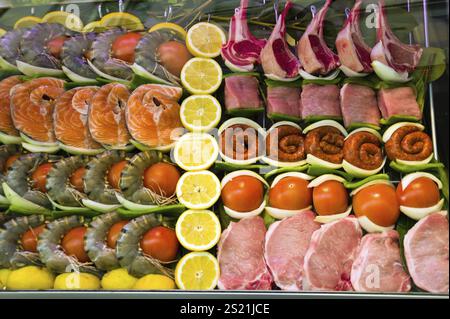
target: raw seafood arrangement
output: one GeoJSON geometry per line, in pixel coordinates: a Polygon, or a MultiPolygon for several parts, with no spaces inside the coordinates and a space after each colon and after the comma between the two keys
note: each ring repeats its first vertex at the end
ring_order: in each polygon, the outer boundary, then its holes
{"type": "Polygon", "coordinates": [[[434,80],[429,48],[402,43],[390,26],[388,11],[382,0],[376,4],[376,43],[371,47],[364,38],[359,22],[365,9],[361,0],[355,0],[333,44],[325,37],[327,16],[334,3],[330,0],[310,8],[312,16],[298,40],[289,35],[287,24],[290,12],[297,4],[287,1],[266,38],[259,36],[249,25],[249,0],[242,0],[228,24],[228,34],[214,22],[198,22],[187,27],[167,22],[156,24],[147,31],[138,17],[123,12],[111,13],[85,26],[79,17],[63,12],[51,12],[42,18],[25,17],[0,37],[0,288],[7,290],[217,290],[352,291],[364,293],[418,293],[449,294],[449,273],[448,176],[444,165],[438,161],[432,135],[424,124],[426,87],[434,80]],[[70,16],[71,27],[63,23],[70,16]]]}

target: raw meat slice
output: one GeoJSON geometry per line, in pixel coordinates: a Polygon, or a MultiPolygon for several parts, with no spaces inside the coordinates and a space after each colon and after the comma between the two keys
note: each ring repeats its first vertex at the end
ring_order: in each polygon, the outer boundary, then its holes
{"type": "Polygon", "coordinates": [[[22,83],[22,80],[20,76],[11,76],[0,81],[0,132],[12,136],[19,136],[19,133],[14,126],[11,116],[11,97],[10,93],[13,87],[22,83]]]}
{"type": "Polygon", "coordinates": [[[316,215],[311,211],[307,211],[293,216],[277,222],[271,225],[266,235],[265,254],[265,258],[268,266],[274,278],[276,285],[283,290],[289,290],[293,291],[302,290],[303,272],[303,266],[305,254],[309,247],[313,232],[319,229],[321,225],[314,221],[316,215]]]}
{"type": "Polygon", "coordinates": [[[433,293],[449,293],[449,224],[446,216],[448,212],[442,212],[430,215],[418,222],[414,227],[409,230],[404,239],[404,250],[409,272],[416,286],[426,291],[433,293]]]}
{"type": "Polygon", "coordinates": [[[228,111],[238,109],[257,109],[263,107],[261,99],[259,93],[259,84],[258,80],[254,76],[244,75],[233,75],[225,78],[225,106],[228,111]]]}
{"type": "Polygon", "coordinates": [[[296,87],[285,87],[278,86],[274,87],[267,87],[267,93],[268,115],[270,117],[276,114],[279,115],[284,115],[294,117],[300,119],[301,115],[300,110],[301,112],[301,89],[296,87]]]}
{"type": "Polygon", "coordinates": [[[286,40],[286,16],[293,4],[289,1],[287,1],[285,8],[278,20],[276,25],[268,42],[261,53],[261,60],[262,66],[266,75],[271,75],[280,78],[296,78],[299,73],[300,63],[296,57],[291,51],[286,40]]]}
{"type": "Polygon", "coordinates": [[[368,73],[372,72],[371,62],[371,49],[365,42],[361,33],[359,22],[360,22],[361,5],[363,1],[357,0],[354,6],[350,12],[343,28],[339,33],[336,40],[336,47],[341,64],[355,72],[360,73],[368,73]]]}
{"type": "Polygon", "coordinates": [[[307,73],[325,75],[336,69],[339,65],[339,58],[327,45],[324,39],[323,33],[324,21],[327,12],[333,0],[327,0],[324,6],[314,16],[312,21],[299,41],[297,49],[300,62],[303,68],[307,73]]]}
{"type": "Polygon", "coordinates": [[[395,230],[380,234],[369,234],[363,237],[358,254],[353,264],[351,274],[351,282],[355,290],[359,292],[408,292],[411,288],[411,283],[409,275],[404,270],[400,254],[399,239],[399,235],[395,230]]]}
{"type": "Polygon", "coordinates": [[[344,119],[344,123],[347,128],[356,123],[371,124],[376,126],[380,125],[381,116],[377,101],[376,93],[372,88],[360,85],[352,84],[345,84],[340,91],[340,101],[342,114],[344,119]]]}
{"type": "Polygon", "coordinates": [[[341,118],[342,116],[340,104],[340,88],[336,85],[324,85],[308,84],[303,86],[301,97],[301,115],[303,119],[307,119],[313,116],[321,116],[333,118],[341,118]]]}
{"type": "Polygon", "coordinates": [[[423,49],[418,45],[408,45],[401,42],[393,32],[390,27],[387,18],[384,5],[384,1],[380,0],[379,5],[377,19],[378,30],[377,33],[377,40],[378,42],[373,49],[371,53],[371,57],[372,61],[378,61],[393,68],[396,71],[400,73],[414,71],[420,61],[423,51],[423,49]]]}
{"type": "Polygon", "coordinates": [[[229,39],[227,44],[222,48],[222,56],[228,66],[230,63],[232,68],[237,68],[249,71],[254,70],[254,64],[260,61],[260,54],[267,42],[265,39],[258,39],[252,35],[249,29],[247,21],[247,16],[248,0],[241,0],[240,8],[235,9],[235,14],[231,19],[230,24],[229,39]]]}
{"type": "Polygon", "coordinates": [[[236,223],[232,222],[229,226],[222,234],[218,249],[218,259],[221,272],[218,285],[219,288],[225,290],[270,290],[272,287],[272,277],[266,265],[264,258],[264,245],[266,232],[266,228],[263,219],[257,216],[243,219],[236,223]]]}
{"type": "Polygon", "coordinates": [[[362,235],[362,231],[356,217],[348,217],[337,221],[323,225],[320,229],[314,232],[310,246],[305,256],[304,269],[305,275],[303,283],[305,290],[334,291],[349,291],[353,290],[350,279],[351,269],[359,247],[362,235]]]}
{"type": "Polygon", "coordinates": [[[388,119],[393,116],[399,115],[400,116],[411,116],[417,118],[418,120],[422,119],[422,113],[420,109],[419,105],[416,99],[416,95],[412,87],[398,87],[400,88],[388,89],[381,89],[378,93],[378,105],[384,119],[388,119]]]}

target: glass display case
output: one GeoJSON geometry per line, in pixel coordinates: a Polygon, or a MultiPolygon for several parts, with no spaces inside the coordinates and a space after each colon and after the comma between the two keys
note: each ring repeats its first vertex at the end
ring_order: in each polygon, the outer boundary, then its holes
{"type": "Polygon", "coordinates": [[[339,298],[448,298],[448,190],[449,142],[448,1],[410,0],[291,0],[163,0],[87,0],[0,0],[0,189],[0,298],[339,298]]]}

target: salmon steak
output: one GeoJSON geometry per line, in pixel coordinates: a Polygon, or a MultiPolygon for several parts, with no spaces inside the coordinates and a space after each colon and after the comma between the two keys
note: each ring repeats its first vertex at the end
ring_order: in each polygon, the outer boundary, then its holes
{"type": "Polygon", "coordinates": [[[13,87],[17,85],[22,83],[20,76],[12,76],[5,79],[0,82],[0,132],[12,136],[19,136],[19,133],[14,126],[11,116],[11,110],[10,105],[11,101],[10,97],[10,93],[13,87]]]}
{"type": "Polygon", "coordinates": [[[147,84],[139,87],[133,92],[127,104],[126,115],[128,129],[133,139],[142,144],[151,148],[156,148],[171,145],[180,134],[182,126],[180,115],[180,105],[177,103],[182,96],[182,88],[176,87],[153,84],[147,84]]]}
{"type": "Polygon", "coordinates": [[[129,144],[130,136],[126,127],[125,114],[125,110],[128,99],[130,95],[130,92],[127,86],[117,83],[110,83],[100,88],[93,98],[89,111],[88,121],[90,133],[95,141],[101,144],[114,148],[123,148],[129,144]]]}
{"type": "Polygon", "coordinates": [[[82,87],[69,90],[59,97],[56,103],[54,113],[54,127],[56,139],[65,145],[76,148],[89,150],[100,149],[101,145],[94,140],[90,133],[88,125],[88,117],[89,109],[94,96],[100,88],[93,86],[88,87],[82,87]]]}
{"type": "Polygon", "coordinates": [[[15,86],[11,92],[11,113],[13,122],[16,129],[36,142],[47,143],[56,143],[53,124],[53,113],[55,104],[58,97],[64,93],[64,87],[65,81],[55,78],[47,77],[45,78],[39,78],[31,80],[23,84],[15,86]]]}

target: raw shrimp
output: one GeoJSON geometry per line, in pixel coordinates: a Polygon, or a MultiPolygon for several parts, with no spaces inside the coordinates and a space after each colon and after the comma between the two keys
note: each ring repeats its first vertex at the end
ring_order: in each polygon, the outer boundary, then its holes
{"type": "Polygon", "coordinates": [[[85,248],[91,261],[95,264],[98,269],[108,271],[121,267],[120,266],[115,250],[107,246],[106,239],[109,231],[113,225],[122,220],[121,216],[116,212],[112,212],[101,215],[95,218],[90,224],[85,236],[85,248]]]}
{"type": "Polygon", "coordinates": [[[93,41],[95,40],[97,35],[94,33],[87,33],[83,34],[79,34],[66,41],[62,49],[61,56],[62,64],[71,71],[77,74],[86,78],[95,80],[98,76],[92,69],[89,65],[87,59],[88,54],[91,49],[93,41]]]}
{"type": "MultiPolygon", "coordinates": [[[[20,154],[21,149],[17,146],[13,145],[4,145],[0,146],[0,186],[1,186],[4,181],[5,181],[7,172],[6,166],[9,159],[13,156],[20,154]]],[[[1,206],[3,202],[5,204],[6,202],[1,201],[4,200],[4,192],[2,187],[0,187],[0,205],[1,206]]]]}
{"type": "Polygon", "coordinates": [[[149,256],[144,255],[140,246],[140,242],[144,234],[149,230],[163,224],[161,219],[159,219],[154,215],[145,215],[132,220],[126,225],[124,227],[117,240],[116,252],[121,266],[128,269],[130,274],[137,277],[142,277],[148,274],[161,274],[170,276],[172,275],[172,271],[164,266],[161,262],[149,256]]]}
{"type": "Polygon", "coordinates": [[[24,35],[28,29],[20,28],[18,29],[10,30],[4,35],[0,38],[0,57],[6,61],[13,66],[16,66],[16,62],[20,55],[20,43],[24,35]]]}
{"type": "Polygon", "coordinates": [[[49,223],[46,228],[41,234],[39,239],[37,248],[42,262],[52,271],[59,273],[62,273],[74,271],[97,273],[94,267],[88,264],[80,264],[76,258],[69,256],[65,253],[60,245],[62,239],[71,229],[82,226],[86,223],[84,217],[75,215],[55,220],[49,223]]]}
{"type": "Polygon", "coordinates": [[[40,215],[33,215],[27,216],[18,217],[7,222],[3,225],[3,229],[0,229],[0,266],[7,268],[13,267],[14,268],[19,268],[28,265],[42,265],[39,261],[39,255],[31,252],[24,252],[19,245],[20,239],[23,234],[29,230],[44,224],[45,220],[44,216],[40,215]]]}

